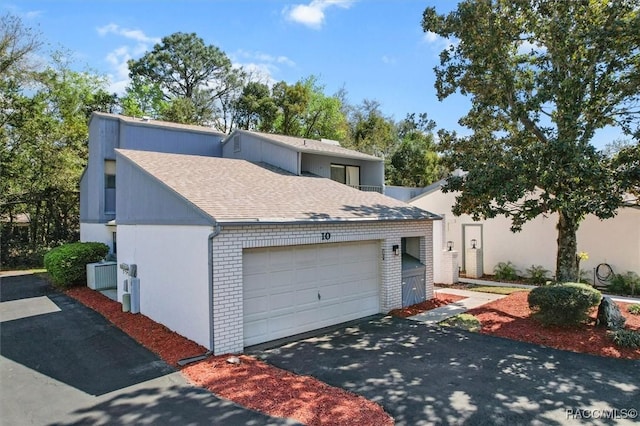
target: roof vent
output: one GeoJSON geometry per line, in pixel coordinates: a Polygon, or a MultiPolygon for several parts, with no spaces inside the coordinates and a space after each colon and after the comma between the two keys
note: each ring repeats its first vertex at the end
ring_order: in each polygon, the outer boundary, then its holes
{"type": "Polygon", "coordinates": [[[149,116],[143,116],[142,119],[142,121],[149,122],[151,119],[151,117],[149,116]]]}

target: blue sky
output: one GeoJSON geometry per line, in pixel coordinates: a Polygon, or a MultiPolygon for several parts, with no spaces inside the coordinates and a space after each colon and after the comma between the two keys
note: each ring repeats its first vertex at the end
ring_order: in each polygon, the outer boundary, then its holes
{"type": "MultiPolygon", "coordinates": [[[[424,8],[433,4],[441,14],[455,7],[455,1],[381,0],[249,0],[133,1],[9,0],[0,7],[0,14],[8,12],[20,17],[25,25],[38,29],[52,49],[63,48],[73,52],[77,69],[89,68],[109,77],[112,91],[121,93],[128,82],[126,60],[139,58],[163,37],[176,32],[194,32],[206,42],[222,49],[234,63],[254,70],[270,81],[284,81],[291,83],[315,74],[325,86],[325,94],[332,94],[344,87],[352,104],[359,104],[364,99],[374,99],[380,103],[382,112],[400,121],[408,113],[425,112],[437,122],[438,127],[466,132],[456,124],[469,108],[469,102],[461,96],[453,96],[440,103],[435,96],[433,67],[438,64],[438,54],[446,45],[446,40],[424,34],[420,24],[424,8]]],[[[616,132],[603,132],[595,143],[599,148],[616,132]]]]}

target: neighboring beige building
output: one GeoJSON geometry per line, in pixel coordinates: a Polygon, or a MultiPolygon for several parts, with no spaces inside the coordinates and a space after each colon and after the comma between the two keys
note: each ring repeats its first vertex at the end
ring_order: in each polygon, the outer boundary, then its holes
{"type": "MultiPolygon", "coordinates": [[[[441,182],[408,203],[442,216],[443,220],[434,223],[434,282],[439,282],[440,260],[442,251],[446,249],[447,241],[452,241],[454,250],[459,251],[459,266],[465,271],[466,249],[471,248],[471,240],[475,238],[477,248],[482,249],[484,273],[492,274],[496,263],[509,261],[513,262],[524,276],[531,265],[541,265],[554,275],[555,271],[557,244],[557,213],[545,217],[540,216],[526,223],[520,233],[510,232],[511,221],[503,216],[488,220],[474,222],[469,215],[454,216],[451,210],[455,202],[456,193],[442,193],[441,182]]],[[[588,271],[589,280],[593,280],[593,271],[600,263],[608,263],[617,274],[632,271],[640,274],[640,207],[631,203],[627,207],[621,207],[613,219],[601,220],[590,214],[582,223],[578,232],[578,251],[588,253],[589,259],[581,262],[580,269],[588,271]]]]}

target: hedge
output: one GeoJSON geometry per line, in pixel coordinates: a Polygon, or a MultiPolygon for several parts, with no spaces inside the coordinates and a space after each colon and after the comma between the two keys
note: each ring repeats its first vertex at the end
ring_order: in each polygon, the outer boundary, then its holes
{"type": "Polygon", "coordinates": [[[579,283],[562,283],[534,288],[529,294],[528,299],[529,306],[534,313],[533,316],[545,325],[574,325],[582,323],[588,319],[590,310],[599,304],[602,297],[601,293],[590,285],[579,283]]]}
{"type": "Polygon", "coordinates": [[[86,264],[100,261],[108,254],[109,248],[106,244],[95,242],[78,242],[63,245],[50,250],[44,257],[44,265],[52,281],[55,285],[64,287],[69,286],[86,284],[86,264]]]}

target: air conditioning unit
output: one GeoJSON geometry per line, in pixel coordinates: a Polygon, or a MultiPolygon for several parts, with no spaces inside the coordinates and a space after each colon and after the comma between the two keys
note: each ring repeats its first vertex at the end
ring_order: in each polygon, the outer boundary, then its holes
{"type": "Polygon", "coordinates": [[[117,288],[117,262],[102,262],[98,263],[91,263],[86,265],[87,277],[87,283],[88,287],[94,290],[104,290],[117,288]]]}

